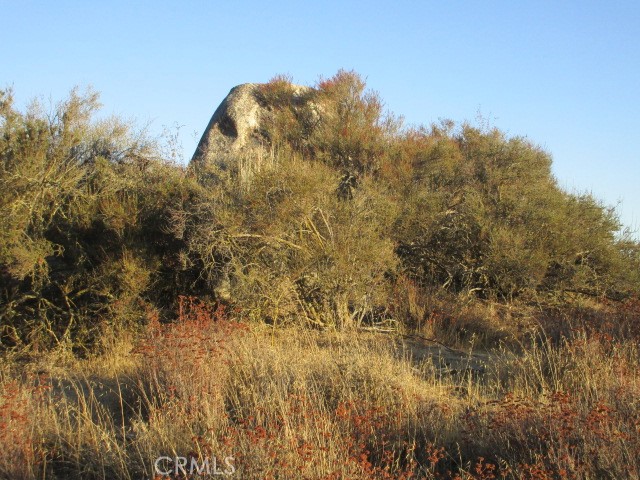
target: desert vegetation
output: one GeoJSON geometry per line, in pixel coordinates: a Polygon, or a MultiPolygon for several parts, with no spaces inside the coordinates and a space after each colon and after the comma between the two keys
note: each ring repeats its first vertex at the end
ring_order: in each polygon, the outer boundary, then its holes
{"type": "Polygon", "coordinates": [[[551,173],[551,155],[522,137],[509,137],[495,127],[445,121],[425,127],[405,127],[355,72],[341,71],[303,92],[303,101],[291,104],[291,80],[281,76],[260,87],[260,101],[270,107],[260,137],[266,147],[259,159],[239,158],[225,166],[183,166],[171,139],[155,139],[118,118],[97,118],[98,94],[75,91],[53,108],[36,101],[23,112],[15,108],[10,89],[0,93],[0,477],[9,479],[124,478],[368,479],[423,478],[477,479],[640,478],[640,299],[640,246],[620,224],[614,210],[587,194],[562,191],[551,173]],[[176,456],[198,465],[217,458],[217,475],[180,468],[176,456]],[[169,457],[160,472],[154,463],[158,457],[169,457]]]}

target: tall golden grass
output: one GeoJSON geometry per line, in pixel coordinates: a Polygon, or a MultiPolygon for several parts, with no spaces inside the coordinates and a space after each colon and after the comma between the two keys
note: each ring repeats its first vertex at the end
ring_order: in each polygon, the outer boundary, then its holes
{"type": "Polygon", "coordinates": [[[233,457],[235,479],[319,479],[454,478],[463,479],[640,478],[640,369],[637,343],[576,331],[570,340],[557,343],[541,333],[513,348],[497,348],[489,354],[485,373],[439,370],[429,358],[419,358],[408,344],[390,334],[350,331],[317,331],[300,327],[280,328],[235,322],[233,313],[211,308],[191,297],[180,301],[179,320],[165,326],[151,319],[144,340],[116,339],[109,354],[82,360],[52,354],[27,363],[4,358],[0,386],[0,474],[6,479],[72,478],[165,479],[154,471],[154,460],[160,456],[202,459],[233,457]]]}

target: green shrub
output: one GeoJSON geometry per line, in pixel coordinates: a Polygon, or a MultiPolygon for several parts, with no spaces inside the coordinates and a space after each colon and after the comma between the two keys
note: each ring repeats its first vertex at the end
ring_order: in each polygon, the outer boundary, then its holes
{"type": "Polygon", "coordinates": [[[475,292],[481,296],[509,300],[524,294],[533,295],[540,293],[559,295],[569,291],[596,296],[623,296],[638,288],[637,255],[630,239],[617,240],[620,226],[613,210],[606,208],[589,196],[568,194],[558,187],[551,173],[550,156],[521,138],[507,138],[497,129],[485,131],[464,124],[456,133],[448,123],[442,128],[434,126],[430,131],[412,132],[410,148],[416,148],[415,136],[423,136],[422,147],[411,151],[412,187],[405,189],[404,204],[395,229],[398,252],[409,272],[425,285],[440,285],[455,291],[475,292]]]}
{"type": "Polygon", "coordinates": [[[365,179],[351,202],[341,201],[335,193],[341,177],[332,167],[303,160],[289,151],[277,154],[274,163],[256,173],[249,188],[243,189],[237,176],[217,184],[219,208],[208,203],[209,214],[200,219],[202,223],[192,225],[189,247],[192,256],[205,259],[207,275],[213,282],[228,279],[234,301],[247,318],[278,322],[304,319],[319,324],[340,324],[365,313],[384,302],[385,272],[393,270],[395,263],[392,243],[386,235],[393,213],[388,200],[376,192],[373,182],[365,179]],[[219,211],[215,229],[209,228],[216,216],[213,210],[219,211]]]}
{"type": "Polygon", "coordinates": [[[80,350],[97,348],[106,331],[135,330],[151,315],[170,321],[180,295],[200,297],[205,302],[232,303],[238,316],[258,321],[308,323],[324,326],[347,326],[388,317],[397,304],[396,291],[405,279],[416,289],[454,292],[508,303],[518,299],[556,304],[575,296],[620,299],[638,292],[640,284],[640,246],[620,229],[616,213],[588,195],[570,194],[559,188],[551,172],[551,156],[523,138],[508,138],[501,131],[444,121],[429,128],[401,129],[399,120],[383,112],[383,104],[355,72],[340,71],[313,89],[294,87],[286,77],[278,77],[258,89],[258,99],[267,109],[263,134],[269,144],[269,158],[260,157],[260,168],[251,168],[257,158],[240,158],[225,169],[213,165],[204,173],[163,160],[162,147],[119,119],[94,120],[99,101],[96,93],[72,94],[49,113],[36,102],[23,114],[14,108],[10,91],[0,93],[0,323],[2,347],[70,345],[80,350]]]}
{"type": "Polygon", "coordinates": [[[0,272],[3,286],[0,292],[0,339],[5,347],[26,344],[43,347],[65,344],[78,348],[99,344],[104,328],[128,328],[143,321],[146,302],[168,302],[158,292],[178,289],[179,268],[168,270],[178,256],[181,244],[166,232],[172,208],[199,188],[182,169],[157,160],[157,147],[118,119],[94,120],[93,116],[99,106],[97,94],[90,92],[83,95],[73,91],[68,99],[48,113],[36,102],[24,114],[14,110],[10,91],[1,96],[0,151],[0,183],[3,193],[0,203],[0,272]]]}

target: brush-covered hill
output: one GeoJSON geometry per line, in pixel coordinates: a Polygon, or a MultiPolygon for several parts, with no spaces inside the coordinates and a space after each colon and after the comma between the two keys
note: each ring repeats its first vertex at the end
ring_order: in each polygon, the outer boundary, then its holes
{"type": "Polygon", "coordinates": [[[434,303],[474,302],[547,309],[579,305],[619,304],[640,291],[639,246],[624,235],[615,212],[591,196],[563,192],[551,173],[551,155],[521,137],[509,138],[498,129],[448,122],[417,128],[404,128],[400,119],[385,112],[382,100],[353,72],[341,71],[312,88],[295,86],[282,76],[266,84],[249,84],[235,88],[215,113],[189,166],[173,163],[169,146],[158,145],[119,119],[94,120],[98,95],[74,93],[50,112],[37,103],[23,113],[15,109],[10,90],[0,95],[0,340],[4,348],[67,345],[80,350],[97,348],[106,332],[135,331],[154,316],[170,321],[181,297],[197,297],[208,303],[229,305],[240,319],[277,324],[291,323],[344,328],[386,322],[408,329],[428,319],[434,303]]]}

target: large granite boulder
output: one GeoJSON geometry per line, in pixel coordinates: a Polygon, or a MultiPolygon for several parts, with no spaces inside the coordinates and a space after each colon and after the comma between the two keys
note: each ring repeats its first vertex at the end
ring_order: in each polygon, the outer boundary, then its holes
{"type": "Polygon", "coordinates": [[[269,84],[245,83],[233,88],[215,111],[203,135],[191,160],[192,164],[198,167],[216,166],[226,168],[230,163],[239,159],[261,155],[270,141],[264,124],[276,108],[281,108],[287,103],[293,108],[301,107],[308,102],[312,88],[303,86],[291,85],[284,89],[281,88],[277,95],[269,95],[269,84]]]}

